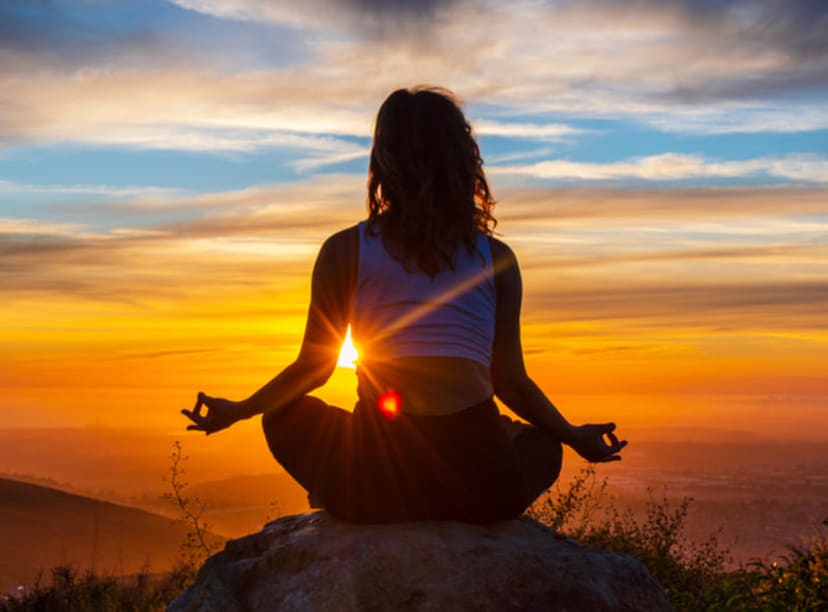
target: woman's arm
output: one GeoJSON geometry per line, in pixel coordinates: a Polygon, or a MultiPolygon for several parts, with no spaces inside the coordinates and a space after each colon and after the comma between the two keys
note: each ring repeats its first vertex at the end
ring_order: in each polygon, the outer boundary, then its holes
{"type": "Polygon", "coordinates": [[[274,378],[245,400],[235,402],[199,393],[194,409],[181,412],[195,423],[188,426],[189,430],[204,431],[208,434],[224,429],[239,420],[249,418],[259,414],[277,410],[325,383],[334,371],[350,317],[351,300],[356,280],[358,236],[356,226],[332,235],[323,245],[317,257],[312,276],[310,304],[303,341],[297,358],[274,378]],[[206,414],[201,413],[202,408],[206,409],[206,414]]]}
{"type": "Polygon", "coordinates": [[[516,414],[570,446],[589,461],[607,461],[620,459],[619,451],[626,445],[626,441],[619,442],[613,433],[615,425],[611,423],[575,426],[568,421],[529,376],[526,371],[523,358],[520,329],[520,315],[522,296],[522,281],[516,257],[507,245],[493,238],[490,241],[495,269],[497,292],[495,335],[491,373],[495,394],[516,414]],[[609,438],[609,444],[604,441],[604,434],[609,438]]]}

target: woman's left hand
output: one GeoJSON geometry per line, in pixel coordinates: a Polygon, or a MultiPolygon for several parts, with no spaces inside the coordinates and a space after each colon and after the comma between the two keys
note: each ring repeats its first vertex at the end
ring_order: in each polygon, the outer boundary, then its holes
{"type": "Polygon", "coordinates": [[[591,462],[605,462],[621,460],[620,451],[628,444],[626,440],[619,440],[614,433],[615,423],[606,423],[604,424],[588,424],[574,427],[567,443],[583,458],[591,462]]]}
{"type": "Polygon", "coordinates": [[[229,427],[237,421],[241,419],[243,415],[240,403],[221,398],[214,398],[199,391],[193,411],[184,409],[180,412],[195,423],[188,426],[186,430],[203,431],[208,435],[220,431],[229,427]],[[202,415],[202,408],[206,409],[206,413],[202,415]]]}

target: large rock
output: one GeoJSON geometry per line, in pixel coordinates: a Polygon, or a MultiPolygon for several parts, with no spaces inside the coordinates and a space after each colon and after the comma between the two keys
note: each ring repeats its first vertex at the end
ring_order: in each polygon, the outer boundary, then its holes
{"type": "Polygon", "coordinates": [[[449,612],[455,610],[493,611],[520,610],[670,610],[665,594],[640,561],[630,556],[585,548],[527,517],[483,526],[449,522],[361,525],[341,523],[322,512],[286,517],[267,524],[261,532],[227,542],[226,549],[207,560],[199,572],[195,584],[173,602],[167,611],[299,611],[320,610],[349,611],[412,610],[449,612]]]}

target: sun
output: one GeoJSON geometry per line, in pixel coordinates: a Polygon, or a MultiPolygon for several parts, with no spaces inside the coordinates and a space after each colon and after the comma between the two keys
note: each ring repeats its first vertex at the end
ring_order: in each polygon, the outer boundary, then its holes
{"type": "Polygon", "coordinates": [[[341,349],[337,363],[337,367],[342,367],[354,369],[358,360],[359,356],[357,348],[354,346],[351,334],[351,328],[349,324],[341,349]]]}

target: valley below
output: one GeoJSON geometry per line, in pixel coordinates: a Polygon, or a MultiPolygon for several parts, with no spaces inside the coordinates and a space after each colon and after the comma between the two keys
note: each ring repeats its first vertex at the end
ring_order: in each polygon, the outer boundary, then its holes
{"type": "MultiPolygon", "coordinates": [[[[0,591],[5,592],[38,579],[46,580],[52,567],[63,565],[121,575],[148,569],[165,572],[175,563],[189,525],[179,521],[182,510],[163,496],[169,490],[170,451],[176,436],[172,433],[85,428],[60,430],[0,430],[0,591]]],[[[676,509],[684,498],[690,499],[684,534],[689,542],[702,542],[714,535],[721,546],[729,550],[734,568],[755,558],[776,559],[821,530],[828,515],[828,446],[821,443],[751,439],[734,443],[721,436],[688,432],[683,436],[630,443],[622,462],[596,466],[595,483],[607,482],[601,501],[604,510],[629,508],[638,518],[646,515],[648,502],[666,502],[676,509]]],[[[281,516],[309,511],[305,491],[270,458],[262,441],[247,443],[242,430],[220,444],[206,445],[202,439],[186,439],[181,443],[188,458],[181,464],[186,495],[204,509],[203,519],[216,538],[233,538],[259,530],[263,524],[281,516]]],[[[564,488],[587,464],[567,451],[558,487],[564,488]]]]}

